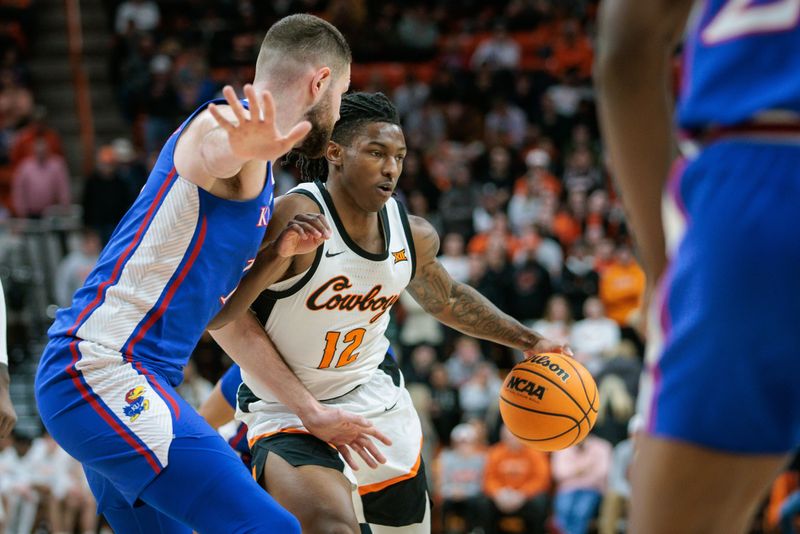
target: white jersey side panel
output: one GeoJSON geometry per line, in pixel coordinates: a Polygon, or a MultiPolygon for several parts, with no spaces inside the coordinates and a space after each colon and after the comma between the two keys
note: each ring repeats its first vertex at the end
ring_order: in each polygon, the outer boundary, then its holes
{"type": "MultiPolygon", "coordinates": [[[[385,332],[390,320],[390,309],[412,279],[415,257],[407,221],[396,200],[391,198],[379,215],[388,246],[383,254],[372,254],[363,250],[349,238],[339,219],[329,195],[322,184],[301,184],[289,193],[313,197],[321,207],[333,230],[333,234],[318,250],[313,265],[307,272],[271,287],[259,301],[267,301],[268,314],[265,329],[291,369],[318,400],[326,400],[341,396],[369,380],[384,358],[389,347],[385,332]]],[[[258,399],[275,403],[275,397],[242,370],[243,381],[258,399]]]]}

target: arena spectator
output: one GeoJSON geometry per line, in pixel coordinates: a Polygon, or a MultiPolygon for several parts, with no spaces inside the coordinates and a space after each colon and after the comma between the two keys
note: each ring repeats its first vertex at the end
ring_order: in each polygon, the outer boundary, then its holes
{"type": "Polygon", "coordinates": [[[600,279],[599,296],[603,303],[607,316],[615,321],[621,326],[626,326],[630,324],[633,314],[640,309],[645,288],[645,274],[635,261],[629,245],[621,245],[616,249],[612,263],[601,272],[600,279]]]}
{"type": "Polygon", "coordinates": [[[579,318],[583,316],[583,305],[587,298],[597,295],[599,288],[599,276],[594,269],[595,259],[590,255],[586,244],[582,241],[576,241],[569,250],[562,272],[558,291],[568,299],[573,317],[579,318]]]}
{"type": "Polygon", "coordinates": [[[564,296],[559,294],[555,294],[548,301],[544,317],[534,322],[532,328],[548,339],[555,340],[560,343],[568,344],[569,342],[572,325],[572,318],[568,302],[564,296]]]}
{"type": "Polygon", "coordinates": [[[595,517],[603,494],[606,488],[612,453],[612,446],[606,441],[591,434],[584,441],[566,449],[554,452],[551,458],[552,473],[556,484],[554,511],[557,524],[564,534],[586,534],[591,520],[595,517]]]}
{"type": "Polygon", "coordinates": [[[510,37],[504,24],[498,23],[494,28],[491,37],[482,42],[476,49],[470,61],[473,68],[487,66],[494,70],[509,70],[514,69],[519,65],[521,53],[519,44],[510,37]]]}
{"type": "Polygon", "coordinates": [[[619,325],[612,320],[605,316],[602,302],[597,297],[588,297],[584,303],[584,319],[580,320],[573,324],[570,336],[570,345],[577,360],[584,364],[591,373],[596,374],[603,364],[602,357],[610,353],[617,347],[621,337],[619,325]]]}
{"type": "Polygon", "coordinates": [[[79,246],[64,257],[59,264],[56,274],[54,289],[58,306],[64,308],[69,306],[75,293],[84,283],[90,272],[94,268],[102,248],[100,236],[92,228],[85,228],[82,233],[79,246]]]}
{"type": "Polygon", "coordinates": [[[461,420],[462,416],[459,398],[458,389],[451,385],[446,367],[441,364],[434,364],[431,368],[429,380],[431,395],[430,409],[429,411],[432,423],[440,443],[446,445],[450,443],[450,436],[453,429],[461,420]]]}
{"type": "Polygon", "coordinates": [[[466,283],[469,277],[469,260],[465,254],[464,238],[461,234],[455,233],[449,233],[444,236],[441,247],[442,253],[438,258],[439,262],[452,278],[459,282],[466,283]]]}
{"type": "Polygon", "coordinates": [[[157,28],[160,22],[160,11],[157,2],[149,0],[126,0],[118,5],[115,20],[115,29],[118,34],[124,34],[132,29],[136,31],[145,32],[151,32],[157,28]]]}
{"type": "Polygon", "coordinates": [[[41,138],[34,141],[34,154],[22,160],[14,172],[12,187],[12,196],[14,210],[17,216],[27,218],[40,218],[47,209],[56,206],[68,206],[71,201],[69,178],[66,162],[63,157],[51,152],[48,143],[45,139],[41,138]]]}
{"type": "Polygon", "coordinates": [[[482,495],[482,489],[486,459],[485,452],[479,448],[479,438],[475,429],[467,423],[462,423],[453,429],[450,437],[451,446],[442,450],[436,462],[437,493],[441,499],[442,513],[445,529],[450,516],[457,516],[463,518],[467,532],[482,528],[485,533],[490,527],[490,514],[488,500],[482,495]]]}
{"type": "Polygon", "coordinates": [[[490,500],[493,517],[492,522],[495,526],[503,517],[514,516],[522,518],[524,525],[524,532],[531,534],[544,534],[548,497],[551,483],[549,459],[545,453],[537,451],[527,446],[511,433],[507,426],[502,426],[500,435],[501,441],[489,448],[485,467],[484,492],[490,500]]]}
{"type": "Polygon", "coordinates": [[[101,146],[97,152],[95,168],[84,184],[82,203],[83,209],[83,222],[85,226],[93,229],[99,235],[103,245],[107,242],[117,225],[132,203],[135,197],[129,185],[124,182],[118,170],[116,150],[111,145],[101,146]]]}

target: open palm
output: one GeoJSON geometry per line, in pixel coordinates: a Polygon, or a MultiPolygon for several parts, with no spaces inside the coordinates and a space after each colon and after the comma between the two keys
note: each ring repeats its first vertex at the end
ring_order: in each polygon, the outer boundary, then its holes
{"type": "Polygon", "coordinates": [[[249,102],[249,110],[242,105],[231,86],[225,86],[222,92],[236,119],[235,123],[228,120],[214,103],[207,108],[217,122],[227,133],[231,150],[235,156],[247,160],[275,161],[286,153],[307,135],[312,125],[307,121],[302,121],[297,124],[285,135],[279,131],[275,122],[275,104],[269,91],[264,90],[257,94],[252,84],[246,84],[243,90],[249,102]]]}

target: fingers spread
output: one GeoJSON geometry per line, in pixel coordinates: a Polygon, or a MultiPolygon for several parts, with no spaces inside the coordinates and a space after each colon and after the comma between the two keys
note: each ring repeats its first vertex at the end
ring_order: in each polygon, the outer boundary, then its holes
{"type": "Polygon", "coordinates": [[[248,84],[244,86],[244,93],[247,99],[249,104],[250,116],[254,121],[263,122],[263,116],[259,102],[260,98],[257,98],[255,90],[252,85],[248,84]]]}
{"type": "Polygon", "coordinates": [[[246,111],[232,87],[228,85],[223,90],[223,95],[230,106],[240,124],[245,123],[248,119],[246,111]]]}
{"type": "Polygon", "coordinates": [[[339,452],[345,461],[354,471],[358,471],[359,469],[358,465],[354,460],[347,445],[341,445],[337,447],[339,452]]]}
{"type": "Polygon", "coordinates": [[[287,147],[287,151],[293,147],[305,137],[311,130],[312,126],[309,121],[301,121],[285,136],[284,141],[287,147]]]}
{"type": "Polygon", "coordinates": [[[382,464],[386,463],[386,459],[384,455],[380,452],[376,445],[369,439],[365,438],[361,438],[360,442],[373,458],[378,462],[382,464]]]}
{"type": "Polygon", "coordinates": [[[375,428],[371,428],[364,431],[364,433],[372,436],[379,440],[386,445],[389,446],[392,444],[392,441],[384,434],[375,428]]]}

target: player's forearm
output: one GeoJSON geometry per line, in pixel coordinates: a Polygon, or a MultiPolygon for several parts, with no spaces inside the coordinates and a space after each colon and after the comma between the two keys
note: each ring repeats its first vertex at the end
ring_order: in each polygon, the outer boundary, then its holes
{"type": "Polygon", "coordinates": [[[259,254],[252,268],[242,280],[234,292],[227,300],[222,309],[212,320],[208,326],[208,330],[216,330],[236,319],[245,315],[249,308],[264,290],[275,283],[285,274],[291,263],[292,259],[279,256],[273,246],[269,243],[259,254]]]}
{"type": "Polygon", "coordinates": [[[670,25],[663,20],[665,7],[659,2],[639,2],[635,0],[609,0],[602,5],[600,42],[595,78],[603,137],[611,155],[612,173],[618,183],[640,254],[648,275],[659,276],[666,262],[664,238],[661,217],[661,201],[664,182],[675,153],[671,118],[672,106],[669,88],[672,47],[670,25]]]}
{"type": "Polygon", "coordinates": [[[516,320],[500,310],[485,297],[473,288],[465,284],[455,282],[451,287],[447,304],[439,311],[433,314],[439,321],[465,334],[497,343],[524,351],[531,350],[541,338],[516,320]]]}
{"type": "Polygon", "coordinates": [[[227,132],[219,126],[210,130],[203,138],[200,144],[199,153],[200,157],[207,172],[216,178],[230,178],[237,175],[247,160],[239,157],[233,154],[228,138],[227,132]]]}
{"type": "Polygon", "coordinates": [[[212,336],[224,351],[244,370],[272,392],[277,399],[302,419],[319,408],[320,404],[300,381],[285,362],[263,328],[252,314],[248,313],[218,330],[211,332],[212,336]]]}

